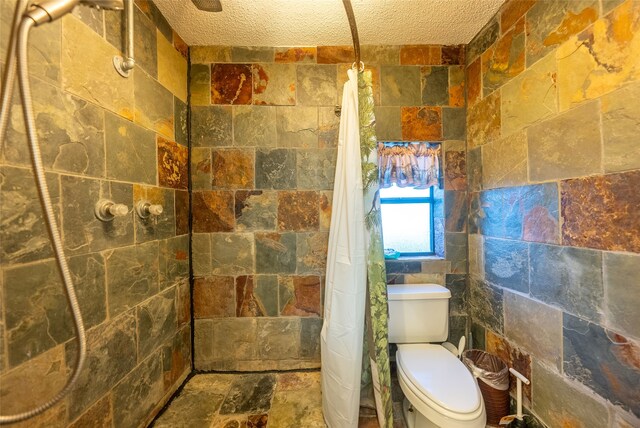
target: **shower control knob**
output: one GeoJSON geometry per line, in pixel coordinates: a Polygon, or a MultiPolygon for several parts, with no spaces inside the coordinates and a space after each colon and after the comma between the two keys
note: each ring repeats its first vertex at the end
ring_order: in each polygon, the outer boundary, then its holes
{"type": "Polygon", "coordinates": [[[163,213],[164,210],[162,205],[156,204],[152,204],[147,201],[139,201],[136,205],[136,212],[140,218],[147,218],[151,216],[158,216],[163,213]]]}
{"type": "Polygon", "coordinates": [[[99,220],[104,221],[112,221],[116,217],[121,217],[125,216],[130,212],[127,206],[123,204],[117,204],[110,200],[102,199],[96,203],[94,210],[95,215],[99,220]]]}
{"type": "Polygon", "coordinates": [[[148,210],[151,215],[159,215],[163,213],[163,209],[162,205],[154,204],[153,204],[148,207],[148,210]]]}

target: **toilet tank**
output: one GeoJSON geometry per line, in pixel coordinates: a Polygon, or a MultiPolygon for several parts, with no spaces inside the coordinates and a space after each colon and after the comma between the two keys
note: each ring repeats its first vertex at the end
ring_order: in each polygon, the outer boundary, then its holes
{"type": "Polygon", "coordinates": [[[408,285],[388,285],[389,313],[389,343],[414,343],[443,342],[448,338],[448,322],[449,318],[448,309],[451,293],[447,288],[436,284],[412,284],[408,285]]]}

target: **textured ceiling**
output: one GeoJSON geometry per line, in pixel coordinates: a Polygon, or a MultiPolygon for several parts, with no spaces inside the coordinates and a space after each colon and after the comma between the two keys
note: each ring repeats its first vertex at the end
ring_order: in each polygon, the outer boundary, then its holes
{"type": "MultiPolygon", "coordinates": [[[[188,0],[155,0],[157,5],[172,26],[188,45],[278,46],[351,45],[350,31],[341,0],[221,0],[224,11],[217,13],[200,11],[188,0]]],[[[360,37],[361,44],[467,44],[495,13],[504,0],[352,0],[360,37]]]]}

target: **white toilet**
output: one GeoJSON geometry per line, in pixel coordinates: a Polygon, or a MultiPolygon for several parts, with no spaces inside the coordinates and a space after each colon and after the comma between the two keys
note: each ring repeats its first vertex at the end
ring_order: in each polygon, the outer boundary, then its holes
{"type": "Polygon", "coordinates": [[[388,285],[389,311],[389,342],[398,344],[396,359],[399,383],[406,398],[403,404],[404,417],[409,428],[484,428],[486,424],[486,415],[482,396],[476,381],[470,372],[454,354],[438,343],[446,341],[448,334],[448,308],[451,295],[448,289],[436,284],[414,284],[410,285],[388,285]]]}

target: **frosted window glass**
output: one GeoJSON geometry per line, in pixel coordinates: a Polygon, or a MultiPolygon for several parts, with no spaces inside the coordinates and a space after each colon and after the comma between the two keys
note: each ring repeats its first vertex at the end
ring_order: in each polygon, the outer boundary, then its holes
{"type": "Polygon", "coordinates": [[[431,236],[430,203],[416,203],[386,204],[382,203],[381,209],[384,249],[393,249],[402,253],[428,253],[432,252],[430,235],[431,236]]]}
{"type": "Polygon", "coordinates": [[[380,188],[380,198],[430,198],[430,189],[418,189],[410,187],[403,187],[405,188],[397,187],[395,184],[388,188],[380,188]]]}

